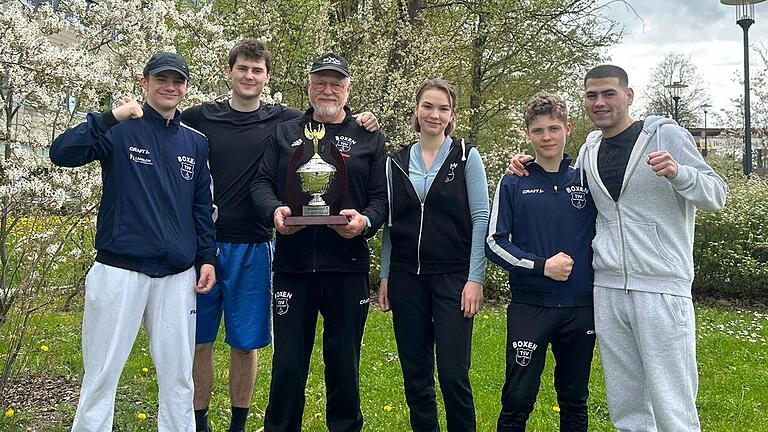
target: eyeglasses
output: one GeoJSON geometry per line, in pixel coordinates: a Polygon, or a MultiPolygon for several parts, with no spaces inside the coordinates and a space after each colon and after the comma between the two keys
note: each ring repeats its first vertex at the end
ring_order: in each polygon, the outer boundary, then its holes
{"type": "Polygon", "coordinates": [[[320,92],[324,91],[327,86],[330,86],[332,93],[339,93],[343,91],[346,85],[342,82],[328,82],[318,81],[316,82],[311,82],[310,85],[313,91],[320,92]]]}

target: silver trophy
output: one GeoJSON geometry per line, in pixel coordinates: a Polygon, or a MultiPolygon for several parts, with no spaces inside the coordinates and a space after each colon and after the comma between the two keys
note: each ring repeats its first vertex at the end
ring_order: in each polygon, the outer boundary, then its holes
{"type": "Polygon", "coordinates": [[[314,150],[314,154],[311,159],[296,170],[301,180],[302,191],[313,196],[307,205],[303,206],[303,216],[326,216],[330,215],[330,208],[321,196],[327,192],[336,171],[336,168],[322,159],[319,155],[319,140],[323,138],[325,134],[324,124],[320,124],[317,130],[310,129],[310,125],[305,126],[304,131],[306,138],[313,141],[314,150]]]}

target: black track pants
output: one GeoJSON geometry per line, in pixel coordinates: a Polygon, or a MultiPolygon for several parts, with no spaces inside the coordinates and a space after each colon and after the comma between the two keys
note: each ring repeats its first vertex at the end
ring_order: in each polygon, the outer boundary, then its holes
{"type": "Polygon", "coordinates": [[[394,330],[404,378],[405,395],[410,411],[410,422],[414,432],[430,432],[439,431],[434,378],[435,356],[437,361],[438,376],[445,405],[448,432],[472,432],[476,430],[475,411],[469,376],[473,320],[464,318],[460,306],[462,291],[467,279],[467,273],[420,275],[391,271],[388,284],[388,295],[393,314],[394,330]]]}
{"type": "Polygon", "coordinates": [[[497,425],[497,432],[510,432],[525,431],[526,422],[533,409],[546,359],[547,346],[551,344],[556,364],[554,374],[554,384],[560,409],[560,432],[587,432],[588,426],[587,405],[589,376],[595,341],[593,310],[592,306],[563,308],[535,306],[513,303],[508,306],[507,319],[506,379],[502,392],[502,408],[497,425]]]}
{"type": "Polygon", "coordinates": [[[363,419],[360,407],[359,364],[361,343],[369,305],[368,273],[324,273],[302,274],[275,273],[273,285],[273,319],[274,335],[271,385],[268,405],[265,417],[265,432],[300,432],[305,401],[305,389],[314,341],[318,312],[323,315],[323,357],[325,366],[326,402],[326,418],[328,430],[332,432],[357,432],[362,429],[363,419]]]}

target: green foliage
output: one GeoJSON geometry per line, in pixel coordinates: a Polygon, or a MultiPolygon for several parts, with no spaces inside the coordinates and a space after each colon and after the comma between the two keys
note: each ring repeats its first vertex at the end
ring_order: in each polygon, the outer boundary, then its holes
{"type": "MultiPolygon", "coordinates": [[[[209,71],[224,68],[225,49],[210,44],[216,38],[213,29],[222,29],[224,38],[233,41],[243,37],[264,37],[275,57],[269,92],[281,94],[283,103],[302,109],[307,106],[306,83],[308,66],[316,55],[332,49],[350,60],[353,86],[349,104],[356,111],[366,110],[375,112],[393,148],[415,138],[408,121],[414,104],[414,91],[428,77],[445,77],[458,86],[460,119],[458,134],[469,138],[484,151],[515,152],[522,142],[520,111],[528,97],[541,88],[574,95],[578,91],[583,71],[600,59],[602,50],[620,39],[621,30],[604,9],[611,2],[582,0],[450,2],[443,4],[418,0],[406,2],[391,0],[370,2],[358,0],[331,1],[323,0],[267,0],[255,2],[217,0],[211,3],[201,2],[200,10],[210,22],[210,29],[185,29],[176,33],[175,40],[189,58],[193,71],[203,78],[194,85],[204,92],[226,93],[226,84],[209,71]],[[219,49],[219,54],[211,55],[213,49],[219,49]]],[[[190,8],[189,3],[179,1],[179,8],[190,8]]]]}
{"type": "Polygon", "coordinates": [[[737,298],[765,298],[768,286],[768,181],[754,177],[746,179],[738,173],[737,162],[724,160],[714,160],[715,167],[727,180],[729,187],[727,203],[724,209],[717,213],[698,212],[694,245],[695,272],[694,291],[699,294],[737,298]]]}

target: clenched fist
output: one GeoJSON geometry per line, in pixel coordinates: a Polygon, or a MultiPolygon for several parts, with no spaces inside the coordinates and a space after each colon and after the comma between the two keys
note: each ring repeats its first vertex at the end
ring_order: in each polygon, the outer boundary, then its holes
{"type": "Polygon", "coordinates": [[[544,274],[545,276],[557,281],[566,281],[569,277],[572,271],[574,261],[570,256],[562,252],[560,252],[546,260],[544,268],[544,274]]]}
{"type": "Polygon", "coordinates": [[[141,105],[137,102],[128,97],[122,97],[118,102],[118,107],[112,110],[113,115],[117,121],[122,121],[130,119],[137,119],[143,117],[143,110],[141,105]]]}

